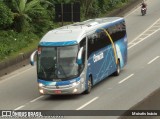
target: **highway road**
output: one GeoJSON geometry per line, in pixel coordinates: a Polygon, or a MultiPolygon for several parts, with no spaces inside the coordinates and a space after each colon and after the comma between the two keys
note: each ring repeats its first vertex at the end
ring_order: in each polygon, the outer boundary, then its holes
{"type": "MultiPolygon", "coordinates": [[[[130,108],[145,98],[150,94],[160,87],[160,80],[159,76],[160,68],[160,16],[159,12],[160,10],[160,0],[147,0],[148,10],[146,16],[141,16],[140,12],[140,8],[138,7],[129,12],[125,17],[126,22],[127,26],[128,44],[128,63],[124,69],[122,69],[120,76],[117,77],[111,76],[97,85],[93,87],[91,94],[87,95],[81,94],[83,95],[61,96],[41,96],[39,93],[37,84],[36,79],[36,67],[27,66],[17,70],[6,76],[0,77],[0,110],[126,110],[130,108]]],[[[119,117],[102,116],[104,117],[93,117],[89,116],[82,118],[91,119],[108,119],[110,118],[115,119],[119,117]]],[[[81,119],[82,117],[78,116],[76,117],[63,117],[66,119],[81,119]]]]}

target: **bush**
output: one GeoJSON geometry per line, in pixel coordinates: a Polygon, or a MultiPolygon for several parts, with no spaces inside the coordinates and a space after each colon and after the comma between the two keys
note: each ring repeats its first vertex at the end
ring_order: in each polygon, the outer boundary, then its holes
{"type": "Polygon", "coordinates": [[[32,13],[28,14],[32,17],[32,21],[29,22],[31,27],[30,27],[32,32],[39,36],[40,37],[41,37],[45,34],[43,33],[49,32],[47,31],[54,28],[54,24],[52,20],[51,22],[51,16],[49,15],[49,11],[48,11],[44,9],[40,12],[35,14],[36,13],[32,13]]]}
{"type": "Polygon", "coordinates": [[[3,29],[7,27],[8,26],[13,23],[13,14],[9,8],[4,4],[1,2],[0,3],[0,28],[3,29]]]}
{"type": "Polygon", "coordinates": [[[8,31],[0,31],[0,40],[1,38],[0,43],[0,59],[4,59],[5,57],[10,55],[12,53],[17,52],[24,48],[24,47],[28,47],[34,40],[38,40],[39,38],[35,35],[32,33],[19,33],[15,32],[12,30],[8,31]]]}

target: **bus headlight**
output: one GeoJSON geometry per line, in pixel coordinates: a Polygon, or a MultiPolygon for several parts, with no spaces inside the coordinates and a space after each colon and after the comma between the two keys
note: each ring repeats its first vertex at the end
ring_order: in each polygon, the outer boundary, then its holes
{"type": "Polygon", "coordinates": [[[77,82],[75,82],[71,85],[76,86],[77,84],[77,82]]]}
{"type": "Polygon", "coordinates": [[[41,83],[39,83],[39,87],[43,87],[44,85],[41,83]]]}
{"type": "Polygon", "coordinates": [[[44,91],[45,90],[41,89],[38,91],[42,94],[44,94],[44,91]]]}
{"type": "Polygon", "coordinates": [[[76,93],[78,90],[76,87],[73,91],[73,93],[76,93]]]}
{"type": "Polygon", "coordinates": [[[75,82],[71,84],[73,87],[77,86],[80,82],[75,82]]]}

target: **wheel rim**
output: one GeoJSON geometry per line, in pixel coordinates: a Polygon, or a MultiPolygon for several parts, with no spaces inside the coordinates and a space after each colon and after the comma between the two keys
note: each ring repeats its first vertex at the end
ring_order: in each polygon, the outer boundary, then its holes
{"type": "Polygon", "coordinates": [[[88,90],[90,93],[92,85],[91,83],[91,79],[89,79],[88,82],[88,90]]]}
{"type": "Polygon", "coordinates": [[[118,62],[117,71],[119,75],[120,72],[120,66],[118,62]]]}

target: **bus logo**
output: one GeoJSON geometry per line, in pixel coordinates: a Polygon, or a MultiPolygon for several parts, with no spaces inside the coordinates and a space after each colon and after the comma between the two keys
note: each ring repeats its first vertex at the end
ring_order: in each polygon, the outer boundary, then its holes
{"type": "Polygon", "coordinates": [[[94,63],[104,58],[104,55],[102,51],[100,54],[96,55],[94,53],[93,59],[94,63]]]}

